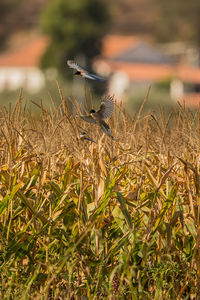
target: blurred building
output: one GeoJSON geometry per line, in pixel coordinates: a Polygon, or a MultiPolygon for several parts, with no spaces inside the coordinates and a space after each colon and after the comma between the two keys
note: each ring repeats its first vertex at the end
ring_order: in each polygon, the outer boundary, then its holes
{"type": "Polygon", "coordinates": [[[165,82],[169,82],[169,92],[172,98],[180,101],[184,98],[189,86],[189,90],[193,92],[194,94],[200,92],[200,74],[198,50],[189,44],[180,43],[168,44],[161,46],[142,41],[140,38],[129,36],[111,36],[104,37],[102,57],[95,61],[95,70],[105,76],[110,75],[111,79],[109,89],[112,93],[117,92],[118,96],[123,94],[129,86],[135,84],[140,85],[153,84],[165,82]],[[117,80],[111,78],[116,77],[118,73],[117,80]]]}
{"type": "Polygon", "coordinates": [[[9,90],[15,90],[22,87],[30,92],[36,92],[40,90],[44,86],[45,82],[45,78],[43,73],[39,67],[39,62],[48,44],[48,38],[43,36],[39,37],[36,37],[27,41],[8,51],[0,53],[0,91],[9,90]]]}
{"type": "MultiPolygon", "coordinates": [[[[173,99],[178,100],[189,106],[194,106],[198,105],[200,90],[200,83],[199,52],[193,45],[186,43],[171,43],[163,45],[154,44],[144,41],[140,37],[132,36],[109,35],[104,37],[101,57],[94,61],[94,68],[96,72],[103,76],[109,77],[108,92],[115,95],[118,99],[122,98],[125,99],[126,91],[132,86],[137,85],[145,88],[149,85],[160,84],[164,84],[168,86],[169,93],[173,99]]],[[[16,46],[5,52],[0,52],[0,91],[9,90],[15,90],[22,87],[28,91],[33,93],[38,91],[44,86],[46,78],[55,77],[55,70],[48,69],[45,74],[40,70],[39,65],[40,60],[48,45],[49,41],[48,37],[42,36],[38,36],[24,41],[20,43],[14,43],[16,46]]]]}

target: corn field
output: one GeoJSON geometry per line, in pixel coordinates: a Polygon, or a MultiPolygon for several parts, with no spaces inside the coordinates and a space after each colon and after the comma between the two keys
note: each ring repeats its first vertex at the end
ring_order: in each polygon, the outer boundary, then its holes
{"type": "MultiPolygon", "coordinates": [[[[23,102],[21,93],[14,107],[1,107],[0,112],[0,272],[0,299],[7,299],[141,299],[200,299],[200,162],[200,109],[193,113],[180,105],[167,116],[161,107],[156,112],[142,113],[145,102],[149,100],[147,95],[136,114],[130,117],[120,103],[116,103],[113,115],[109,122],[114,140],[104,134],[98,126],[86,123],[78,117],[80,113],[80,105],[75,97],[65,100],[58,85],[61,103],[59,107],[55,106],[52,98],[50,109],[45,108],[42,103],[36,103],[38,114],[32,114],[23,102]],[[80,131],[85,131],[96,143],[79,139],[80,131]]],[[[94,105],[92,96],[85,96],[85,111],[94,105]]]]}

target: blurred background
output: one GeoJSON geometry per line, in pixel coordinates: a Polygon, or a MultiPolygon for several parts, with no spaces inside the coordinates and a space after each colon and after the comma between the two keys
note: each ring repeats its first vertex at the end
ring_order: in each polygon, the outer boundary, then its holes
{"type": "Polygon", "coordinates": [[[57,104],[61,103],[56,83],[58,81],[65,99],[72,94],[76,96],[79,101],[83,100],[85,86],[88,94],[91,88],[95,96],[99,96],[106,92],[114,94],[117,100],[123,102],[130,112],[134,112],[141,104],[150,85],[152,90],[145,108],[153,108],[159,105],[171,109],[178,101],[190,108],[197,108],[200,101],[200,1],[196,0],[185,1],[177,0],[83,0],[0,0],[0,104],[15,103],[22,87],[23,91],[23,99],[29,104],[31,100],[38,102],[42,100],[45,105],[51,104],[51,97],[57,104]],[[66,59],[75,59],[80,65],[85,66],[88,70],[108,79],[106,84],[90,82],[74,77],[73,71],[66,66],[66,59]]]}

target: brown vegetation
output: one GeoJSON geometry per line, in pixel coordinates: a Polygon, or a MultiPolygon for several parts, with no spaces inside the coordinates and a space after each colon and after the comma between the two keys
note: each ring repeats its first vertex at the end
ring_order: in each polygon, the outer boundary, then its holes
{"type": "MultiPolygon", "coordinates": [[[[199,155],[200,111],[192,112],[187,111],[181,106],[166,117],[162,108],[158,108],[158,112],[141,115],[147,96],[135,116],[129,116],[120,105],[116,105],[114,114],[109,123],[115,140],[103,135],[97,126],[86,123],[77,116],[81,112],[76,98],[65,101],[59,88],[61,103],[60,107],[55,107],[52,99],[52,108],[48,111],[41,103],[37,105],[41,113],[35,117],[21,103],[21,94],[14,108],[2,108],[0,112],[1,131],[0,148],[0,182],[1,186],[0,199],[0,257],[1,261],[0,274],[1,278],[0,293],[2,299],[50,299],[127,299],[184,299],[189,296],[191,300],[199,295],[199,277],[200,261],[199,244],[200,240],[199,219],[200,210],[199,193],[199,155]],[[98,144],[79,140],[79,131],[86,131],[98,144]],[[68,105],[72,101],[75,113],[71,112],[68,105]]],[[[86,100],[86,106],[92,106],[92,97],[86,100]]]]}

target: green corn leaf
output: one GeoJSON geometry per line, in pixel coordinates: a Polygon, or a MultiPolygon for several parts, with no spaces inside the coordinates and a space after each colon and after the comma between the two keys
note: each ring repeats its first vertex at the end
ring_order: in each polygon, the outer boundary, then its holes
{"type": "Polygon", "coordinates": [[[177,193],[177,190],[178,188],[176,184],[175,186],[173,186],[168,196],[163,205],[163,208],[162,208],[160,213],[155,223],[153,232],[151,233],[155,233],[155,232],[160,224],[164,217],[164,216],[172,205],[177,193]]]}
{"type": "Polygon", "coordinates": [[[34,168],[33,171],[32,171],[30,176],[26,182],[23,188],[24,190],[28,187],[30,188],[35,185],[39,175],[39,171],[38,168],[34,168]]]}
{"type": "Polygon", "coordinates": [[[10,202],[13,198],[22,185],[23,183],[24,182],[20,182],[20,183],[14,186],[11,191],[10,194],[7,195],[1,200],[0,205],[0,216],[4,213],[8,206],[10,202]]]}
{"type": "Polygon", "coordinates": [[[188,230],[194,239],[196,240],[197,234],[197,229],[195,225],[195,221],[190,217],[188,217],[186,222],[185,225],[188,230]]]}
{"type": "Polygon", "coordinates": [[[9,198],[10,195],[7,195],[1,200],[0,205],[0,216],[4,213],[8,206],[9,198]]]}
{"type": "Polygon", "coordinates": [[[128,227],[123,214],[121,210],[118,206],[117,206],[113,209],[112,214],[117,224],[120,228],[121,230],[124,234],[128,231],[128,227]]]}
{"type": "Polygon", "coordinates": [[[49,181],[48,184],[50,188],[56,195],[56,196],[60,197],[62,194],[62,192],[59,186],[59,185],[52,181],[49,181]]]}
{"type": "Polygon", "coordinates": [[[47,219],[38,212],[35,211],[27,197],[21,192],[23,191],[18,191],[17,194],[20,199],[21,199],[25,206],[29,209],[32,214],[36,216],[41,220],[44,225],[49,222],[47,220],[47,219]]]}
{"type": "Polygon", "coordinates": [[[117,198],[120,204],[120,207],[123,214],[125,218],[127,224],[130,230],[131,229],[133,228],[130,215],[125,205],[125,202],[123,196],[122,197],[121,193],[117,192],[116,195],[117,193],[117,198]]]}

